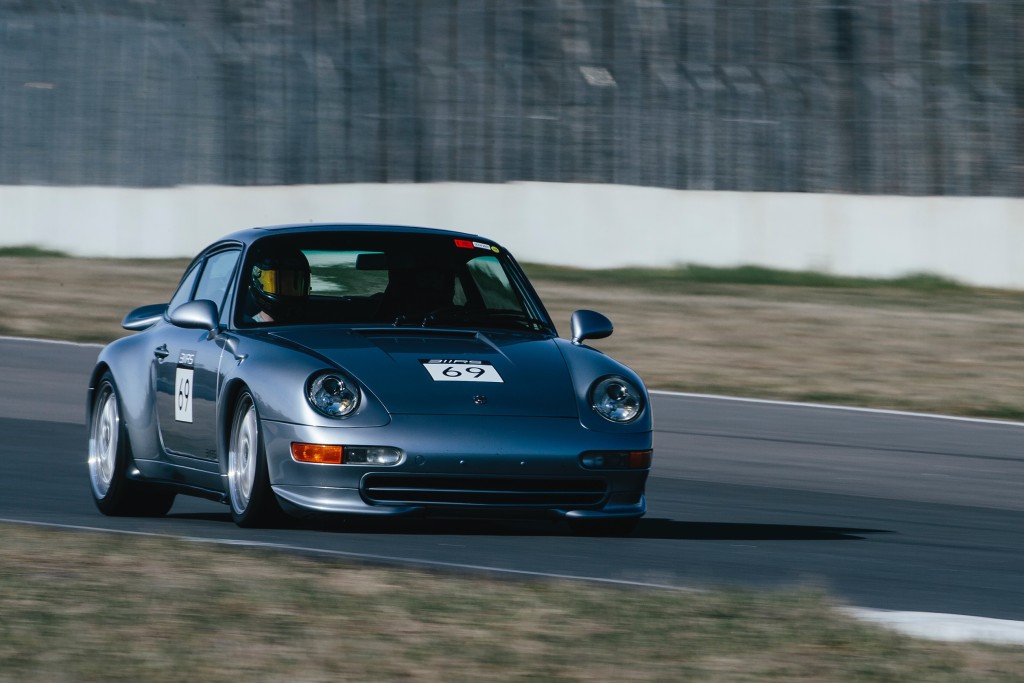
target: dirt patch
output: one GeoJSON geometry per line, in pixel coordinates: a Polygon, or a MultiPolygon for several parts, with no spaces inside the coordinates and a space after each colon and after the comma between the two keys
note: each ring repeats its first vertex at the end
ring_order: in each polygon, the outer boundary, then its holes
{"type": "Polygon", "coordinates": [[[0,257],[0,286],[5,294],[0,299],[0,334],[88,342],[107,342],[130,333],[121,328],[120,322],[129,310],[144,304],[166,302],[173,292],[189,260],[147,260],[83,259],[32,257],[0,257]]]}
{"type": "MultiPolygon", "coordinates": [[[[657,290],[604,283],[598,274],[590,281],[569,283],[539,277],[533,281],[564,337],[568,336],[568,317],[575,308],[593,308],[606,314],[615,322],[616,334],[593,345],[631,365],[653,388],[1023,419],[1024,415],[1024,295],[1006,292],[919,293],[895,289],[838,289],[704,284],[657,290]]],[[[128,333],[119,326],[124,314],[136,306],[168,300],[188,261],[164,261],[1,257],[0,335],[106,342],[128,333]]]]}

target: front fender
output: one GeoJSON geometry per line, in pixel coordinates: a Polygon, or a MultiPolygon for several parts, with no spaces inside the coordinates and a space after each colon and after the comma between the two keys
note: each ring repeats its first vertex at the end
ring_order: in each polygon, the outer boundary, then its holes
{"type": "Polygon", "coordinates": [[[580,420],[584,427],[594,431],[612,433],[627,433],[650,432],[653,424],[650,400],[643,380],[632,369],[599,351],[584,345],[575,345],[563,339],[555,339],[556,343],[567,365],[579,406],[580,420]],[[642,393],[645,405],[643,412],[632,422],[625,424],[612,423],[596,414],[591,407],[589,393],[594,381],[610,375],[618,375],[634,384],[642,393]]]}
{"type": "Polygon", "coordinates": [[[363,384],[356,375],[324,358],[293,347],[275,343],[265,338],[225,335],[225,351],[221,360],[219,403],[219,417],[222,433],[226,433],[238,393],[245,386],[252,394],[261,419],[305,425],[327,427],[377,427],[389,424],[391,417],[370,387],[363,384]],[[359,407],[352,415],[344,418],[329,418],[314,410],[306,398],[307,383],[311,375],[324,370],[337,370],[354,380],[360,391],[361,399],[359,407]]]}

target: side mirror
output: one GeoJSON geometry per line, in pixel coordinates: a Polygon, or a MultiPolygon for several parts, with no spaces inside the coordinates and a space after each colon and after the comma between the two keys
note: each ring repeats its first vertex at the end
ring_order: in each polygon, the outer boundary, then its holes
{"type": "Polygon", "coordinates": [[[123,319],[121,324],[124,329],[132,331],[140,331],[150,327],[163,318],[163,316],[167,308],[167,304],[156,304],[139,307],[129,312],[123,319]]]}
{"type": "Polygon", "coordinates": [[[611,335],[613,331],[613,325],[607,317],[595,311],[589,310],[576,310],[571,317],[571,343],[578,345],[588,339],[598,339],[605,338],[611,335]]]}
{"type": "Polygon", "coordinates": [[[177,327],[206,330],[212,334],[219,327],[219,317],[216,305],[211,300],[200,299],[183,304],[175,309],[170,314],[170,322],[177,327]]]}

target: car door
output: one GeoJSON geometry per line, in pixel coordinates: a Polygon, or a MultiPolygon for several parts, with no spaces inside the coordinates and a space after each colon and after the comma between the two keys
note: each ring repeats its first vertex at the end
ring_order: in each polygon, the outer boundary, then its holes
{"type": "MultiPolygon", "coordinates": [[[[219,389],[219,366],[223,349],[203,330],[179,328],[172,325],[164,325],[154,355],[158,422],[163,447],[168,454],[210,460],[216,459],[216,408],[219,389]]],[[[215,302],[222,320],[228,292],[241,253],[237,248],[210,253],[195,269],[197,276],[189,273],[170,304],[175,307],[189,301],[205,299],[215,302]]]]}

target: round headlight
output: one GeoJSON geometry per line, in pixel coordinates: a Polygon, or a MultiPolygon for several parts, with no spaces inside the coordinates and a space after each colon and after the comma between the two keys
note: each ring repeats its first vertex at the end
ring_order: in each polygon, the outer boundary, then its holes
{"type": "Polygon", "coordinates": [[[606,419],[618,423],[626,423],[635,419],[643,409],[643,400],[642,395],[638,389],[625,379],[613,376],[602,379],[595,383],[590,392],[590,399],[592,407],[597,414],[606,419]]]}
{"type": "Polygon", "coordinates": [[[314,377],[309,384],[307,396],[312,407],[324,415],[331,417],[343,417],[352,413],[359,404],[359,393],[354,383],[339,374],[328,373],[314,377]]]}

